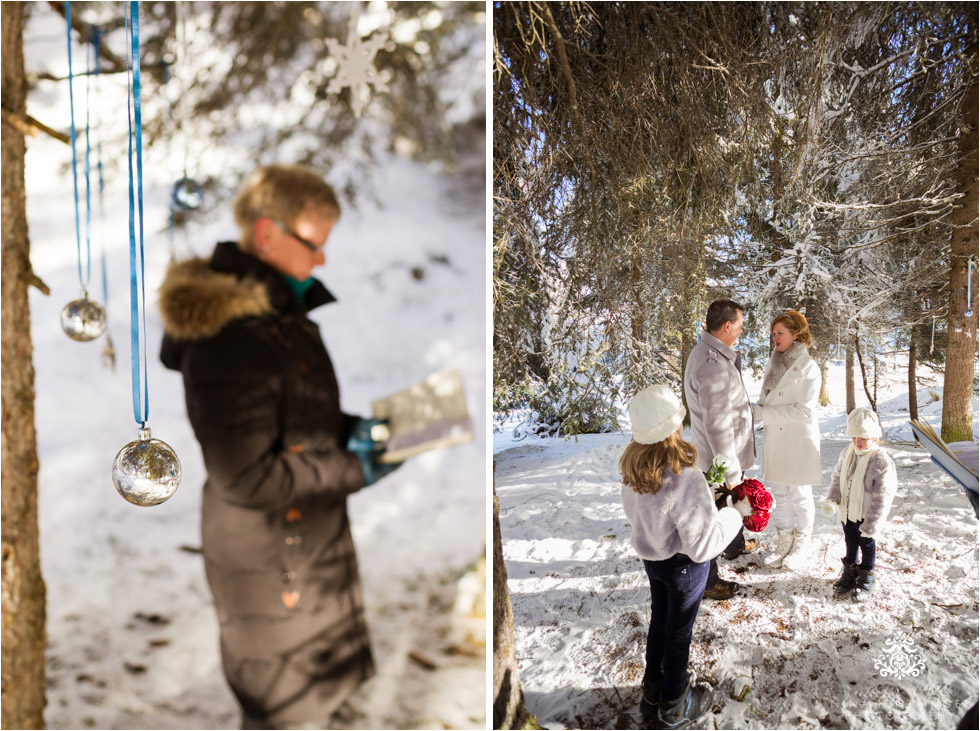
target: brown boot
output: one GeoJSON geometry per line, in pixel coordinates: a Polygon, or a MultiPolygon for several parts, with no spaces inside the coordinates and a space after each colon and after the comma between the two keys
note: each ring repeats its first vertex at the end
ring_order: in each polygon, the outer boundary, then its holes
{"type": "Polygon", "coordinates": [[[703,599],[722,600],[730,599],[735,594],[738,585],[734,582],[718,579],[715,584],[706,588],[703,595],[703,599]]]}
{"type": "Polygon", "coordinates": [[[728,560],[732,560],[741,555],[749,554],[755,551],[761,546],[757,539],[748,539],[740,549],[732,551],[727,551],[722,555],[728,560]]]}

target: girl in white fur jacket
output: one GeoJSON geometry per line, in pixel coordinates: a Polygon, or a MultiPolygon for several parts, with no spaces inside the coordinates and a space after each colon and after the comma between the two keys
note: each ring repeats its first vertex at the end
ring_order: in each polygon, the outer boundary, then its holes
{"type": "Polygon", "coordinates": [[[845,536],[846,553],[843,559],[843,573],[834,586],[835,597],[843,598],[851,594],[856,601],[864,601],[870,594],[874,585],[874,569],[876,550],[875,538],[885,523],[897,490],[897,474],[894,461],[880,446],[882,431],[877,415],[869,408],[855,408],[848,417],[846,435],[852,438],[852,443],[842,451],[832,476],[830,488],[822,509],[831,516],[839,511],[845,536]],[[861,564],[856,563],[859,548],[861,552],[861,564]]]}
{"type": "Polygon", "coordinates": [[[708,576],[710,560],[720,554],[740,529],[743,515],[751,514],[751,508],[744,499],[732,507],[716,508],[713,493],[696,464],[696,449],[682,439],[681,430],[685,409],[670,388],[662,385],[646,388],[631,399],[629,407],[633,436],[620,461],[623,506],[632,529],[631,543],[643,561],[650,584],[652,611],[648,634],[641,714],[649,722],[656,714],[657,728],[676,728],[692,724],[712,706],[707,689],[690,685],[687,669],[693,627],[708,576]]]}

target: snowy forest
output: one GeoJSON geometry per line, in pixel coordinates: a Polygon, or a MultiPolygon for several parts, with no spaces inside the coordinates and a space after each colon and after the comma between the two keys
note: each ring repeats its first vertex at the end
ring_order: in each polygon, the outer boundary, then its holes
{"type": "MultiPolygon", "coordinates": [[[[343,212],[330,239],[326,265],[316,273],[339,301],[312,314],[331,352],[345,413],[367,416],[373,400],[403,389],[438,371],[458,370],[473,423],[487,423],[485,356],[486,4],[479,2],[139,2],[142,132],[146,373],[149,385],[149,427],[176,451],[184,474],[173,498],[152,508],[125,503],[109,479],[115,453],[137,436],[131,383],[130,290],[127,105],[134,74],[127,71],[130,36],[121,2],[3,2],[3,728],[236,728],[241,711],[222,673],[217,618],[203,570],[200,515],[205,466],[185,408],[182,376],[161,366],[158,287],[172,261],[209,256],[217,242],[236,239],[230,201],[246,173],[265,163],[300,163],[313,167],[337,190],[343,212]],[[108,332],[92,342],[71,341],[60,325],[60,312],[82,287],[108,310],[108,332]],[[185,177],[200,185],[200,206],[175,205],[175,183],[185,177]],[[350,69],[351,46],[371,52],[365,67],[350,69]]],[[[410,458],[398,472],[347,500],[377,672],[328,723],[335,728],[484,727],[485,437],[480,429],[474,441],[410,458]]]]}
{"type": "Polygon", "coordinates": [[[968,287],[968,260],[977,253],[976,138],[976,8],[970,3],[683,3],[591,4],[573,3],[502,4],[494,10],[493,235],[494,408],[498,415],[529,407],[537,420],[527,426],[565,435],[615,429],[617,406],[643,385],[658,381],[677,384],[710,300],[723,293],[749,305],[743,348],[750,364],[768,356],[767,326],[775,313],[793,307],[805,313],[815,334],[814,355],[825,371],[831,357],[843,360],[873,405],[882,356],[897,350],[909,353],[909,384],[919,363],[947,369],[942,431],[948,441],[970,438],[977,318],[966,314],[969,299],[976,300],[977,276],[968,287]]]}
{"type": "MultiPolygon", "coordinates": [[[[745,305],[745,328],[736,345],[749,398],[759,399],[773,318],[790,309],[806,314],[822,381],[817,412],[823,484],[812,486],[818,504],[826,494],[837,457],[848,443],[846,417],[857,406],[876,411],[898,471],[898,494],[879,545],[879,588],[864,606],[836,601],[831,586],[840,573],[844,544],[840,522],[818,515],[804,569],[793,572],[768,571],[757,553],[721,562],[721,574],[742,587],[731,599],[703,602],[694,629],[689,668],[714,694],[703,728],[953,728],[978,697],[978,564],[976,515],[959,484],[933,464],[909,427],[910,418],[928,422],[947,441],[977,442],[978,156],[977,5],[973,3],[850,2],[644,3],[528,2],[493,5],[493,363],[495,723],[504,728],[644,728],[639,708],[651,594],[621,503],[619,459],[630,440],[629,399],[646,386],[665,383],[681,396],[685,364],[704,330],[707,305],[722,296],[745,305]],[[896,672],[888,658],[910,662],[896,672]]],[[[776,542],[772,525],[754,536],[768,551],[776,542]]]]}

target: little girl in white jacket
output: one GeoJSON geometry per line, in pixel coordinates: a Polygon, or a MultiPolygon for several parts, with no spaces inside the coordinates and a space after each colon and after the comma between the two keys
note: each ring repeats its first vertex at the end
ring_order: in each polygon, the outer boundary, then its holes
{"type": "Polygon", "coordinates": [[[685,409],[668,386],[652,386],[635,395],[629,406],[633,437],[620,460],[623,506],[632,529],[631,544],[642,559],[650,583],[652,610],[647,642],[641,713],[647,722],[656,716],[657,728],[671,729],[691,725],[712,706],[707,689],[690,685],[687,672],[690,644],[695,620],[707,580],[710,560],[720,554],[735,536],[742,524],[742,517],[752,512],[746,500],[741,501],[733,508],[716,509],[713,493],[696,464],[696,448],[682,439],[681,430],[685,409]]]}
{"type": "Polygon", "coordinates": [[[841,453],[833,473],[827,499],[821,507],[830,516],[838,512],[845,535],[846,554],[842,560],[844,572],[834,585],[835,596],[842,598],[853,593],[854,600],[863,601],[870,595],[874,585],[874,569],[876,550],[876,537],[885,523],[897,490],[897,474],[894,461],[880,446],[882,431],[877,415],[869,408],[855,408],[848,417],[846,434],[853,440],[841,453]],[[857,564],[857,553],[860,548],[861,562],[857,564]]]}

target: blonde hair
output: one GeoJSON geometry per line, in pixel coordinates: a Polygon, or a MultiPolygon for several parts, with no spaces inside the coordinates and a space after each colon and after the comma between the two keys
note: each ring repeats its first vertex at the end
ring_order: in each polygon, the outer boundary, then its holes
{"type": "Polygon", "coordinates": [[[235,219],[241,231],[240,246],[247,251],[254,250],[254,225],[260,218],[271,217],[287,225],[292,225],[308,205],[312,205],[336,219],[340,214],[340,206],[334,189],[313,169],[300,165],[269,165],[255,170],[247,176],[234,200],[233,209],[235,219]]]}
{"type": "Polygon", "coordinates": [[[632,441],[626,448],[619,462],[621,477],[624,484],[640,494],[656,494],[662,486],[664,469],[669,466],[671,472],[679,475],[684,467],[690,467],[696,464],[697,451],[693,445],[683,440],[679,430],[662,441],[654,444],[642,444],[632,441]]]}
{"type": "Polygon", "coordinates": [[[797,341],[808,347],[812,342],[812,337],[807,320],[804,315],[797,311],[787,311],[787,312],[775,318],[771,324],[770,331],[778,324],[782,324],[792,333],[797,334],[797,341]]]}

